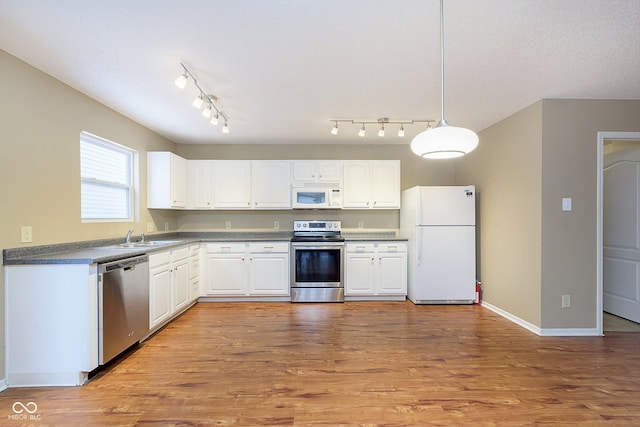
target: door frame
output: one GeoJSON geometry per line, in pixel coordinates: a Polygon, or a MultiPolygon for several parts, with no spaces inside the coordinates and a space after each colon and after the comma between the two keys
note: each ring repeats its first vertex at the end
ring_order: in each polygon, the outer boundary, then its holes
{"type": "Polygon", "coordinates": [[[603,206],[604,144],[606,140],[617,140],[640,141],[640,132],[623,132],[603,131],[597,133],[597,256],[596,264],[597,284],[597,294],[596,309],[597,329],[600,335],[603,335],[603,206]]]}

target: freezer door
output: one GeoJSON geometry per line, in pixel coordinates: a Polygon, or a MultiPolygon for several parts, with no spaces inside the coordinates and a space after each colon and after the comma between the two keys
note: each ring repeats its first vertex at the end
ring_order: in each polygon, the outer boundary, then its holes
{"type": "Polygon", "coordinates": [[[416,282],[413,287],[413,295],[408,295],[414,303],[472,303],[475,297],[476,266],[475,261],[475,226],[452,226],[436,227],[426,226],[418,228],[419,235],[417,268],[415,278],[416,282]]]}
{"type": "Polygon", "coordinates": [[[420,188],[420,207],[418,210],[418,225],[475,225],[475,186],[425,186],[420,188]]]}

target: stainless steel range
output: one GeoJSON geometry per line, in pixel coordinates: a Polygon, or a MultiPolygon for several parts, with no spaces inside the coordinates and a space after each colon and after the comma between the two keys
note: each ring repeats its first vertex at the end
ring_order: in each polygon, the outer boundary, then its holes
{"type": "Polygon", "coordinates": [[[294,224],[294,235],[291,241],[292,248],[291,275],[291,302],[344,302],[343,262],[344,239],[341,235],[341,221],[331,220],[322,221],[316,220],[296,220],[294,224]]]}

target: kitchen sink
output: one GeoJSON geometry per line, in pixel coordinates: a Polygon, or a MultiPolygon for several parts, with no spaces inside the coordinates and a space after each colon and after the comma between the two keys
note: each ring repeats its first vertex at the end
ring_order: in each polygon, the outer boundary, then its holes
{"type": "Polygon", "coordinates": [[[135,249],[155,247],[179,243],[183,241],[179,240],[155,240],[153,241],[123,243],[114,245],[104,246],[100,247],[100,249],[135,249]]]}

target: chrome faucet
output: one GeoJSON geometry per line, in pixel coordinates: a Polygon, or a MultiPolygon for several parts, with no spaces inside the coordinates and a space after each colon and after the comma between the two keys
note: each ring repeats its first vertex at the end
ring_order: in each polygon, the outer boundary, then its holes
{"type": "Polygon", "coordinates": [[[125,239],[125,243],[127,244],[131,243],[130,242],[131,235],[134,230],[132,229],[131,229],[127,232],[125,239]]]}
{"type": "Polygon", "coordinates": [[[144,243],[145,241],[145,235],[142,231],[140,234],[141,236],[141,241],[139,242],[144,243]]]}

